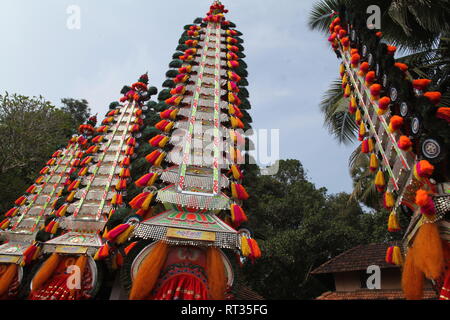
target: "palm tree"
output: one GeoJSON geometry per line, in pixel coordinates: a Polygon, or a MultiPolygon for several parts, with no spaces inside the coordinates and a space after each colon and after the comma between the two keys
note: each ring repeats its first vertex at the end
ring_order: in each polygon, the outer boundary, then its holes
{"type": "MultiPolygon", "coordinates": [[[[308,24],[310,28],[328,34],[333,12],[338,12],[349,6],[353,12],[365,17],[368,5],[378,5],[381,10],[381,23],[384,40],[397,46],[400,52],[408,54],[398,60],[410,65],[410,73],[417,77],[430,78],[442,92],[450,86],[450,6],[448,0],[365,0],[320,0],[311,9],[308,24]]],[[[344,98],[340,79],[331,83],[330,87],[324,95],[319,107],[324,115],[324,124],[339,143],[350,144],[356,140],[358,127],[348,111],[348,99],[344,98]]],[[[352,197],[378,208],[378,201],[372,175],[368,169],[369,160],[367,155],[361,154],[358,147],[350,158],[350,172],[354,182],[354,190],[352,197]]],[[[450,89],[442,98],[442,106],[450,106],[450,89]]]]}

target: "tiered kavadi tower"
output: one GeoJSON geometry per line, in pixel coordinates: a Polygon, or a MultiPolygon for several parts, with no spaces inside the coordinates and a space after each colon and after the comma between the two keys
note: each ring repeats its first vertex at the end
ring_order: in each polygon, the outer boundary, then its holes
{"type": "Polygon", "coordinates": [[[157,103],[148,99],[157,92],[155,87],[149,87],[146,73],[135,83],[122,89],[120,102],[111,103],[109,112],[97,128],[95,116],[79,128],[79,134],[73,136],[66,147],[55,152],[34,183],[6,214],[0,225],[3,243],[0,247],[0,299],[70,300],[93,299],[105,286],[105,276],[114,272],[120,273],[121,284],[130,299],[231,299],[239,297],[241,283],[238,276],[240,265],[247,260],[253,260],[262,255],[248,228],[239,228],[248,220],[242,208],[248,195],[242,184],[246,141],[242,129],[248,129],[251,119],[245,109],[249,109],[246,73],[241,35],[223,15],[228,11],[216,0],[204,19],[200,18],[185,27],[165,81],[157,103]]]}
{"type": "Polygon", "coordinates": [[[449,159],[448,152],[450,145],[450,108],[441,104],[441,97],[449,95],[449,88],[429,79],[414,79],[408,71],[408,66],[395,60],[394,55],[396,48],[383,42],[382,33],[367,28],[365,17],[353,14],[350,8],[341,7],[340,12],[331,14],[330,35],[329,40],[338,57],[342,59],[340,70],[345,98],[349,98],[349,113],[353,114],[359,129],[359,138],[362,142],[361,150],[370,160],[369,168],[373,173],[375,186],[386,209],[391,211],[388,223],[389,232],[404,231],[403,247],[390,247],[386,254],[386,261],[403,267],[402,283],[405,295],[408,299],[420,299],[423,294],[424,278],[431,279],[441,299],[450,299],[450,250],[449,243],[450,225],[449,218],[450,204],[449,159]],[[409,221],[409,225],[400,226],[400,216],[409,221]]]}

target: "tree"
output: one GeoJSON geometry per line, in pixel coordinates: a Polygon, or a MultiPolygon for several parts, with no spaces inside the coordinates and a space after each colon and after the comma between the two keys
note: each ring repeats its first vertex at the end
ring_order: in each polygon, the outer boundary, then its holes
{"type": "Polygon", "coordinates": [[[91,111],[87,101],[84,99],[79,100],[71,98],[62,98],[61,101],[63,105],[61,109],[71,115],[74,129],[77,129],[79,125],[83,124],[89,119],[91,111]]]}
{"type": "Polygon", "coordinates": [[[279,164],[279,172],[273,176],[256,175],[249,179],[246,174],[247,188],[252,197],[248,200],[247,214],[251,217],[251,227],[255,235],[264,235],[259,241],[264,256],[253,264],[246,265],[244,272],[246,280],[254,289],[268,299],[313,299],[326,290],[318,280],[310,276],[311,271],[332,257],[360,244],[390,240],[391,238],[384,224],[377,223],[387,218],[387,212],[365,212],[356,200],[349,201],[349,194],[328,195],[325,188],[317,189],[308,179],[299,160],[281,160],[279,164]]]}
{"type": "Polygon", "coordinates": [[[0,196],[0,208],[3,212],[11,207],[13,201],[24,192],[37,176],[39,171],[57,148],[66,144],[73,131],[71,115],[55,107],[41,96],[32,98],[16,94],[11,95],[7,93],[0,95],[0,188],[2,192],[0,196]]]}

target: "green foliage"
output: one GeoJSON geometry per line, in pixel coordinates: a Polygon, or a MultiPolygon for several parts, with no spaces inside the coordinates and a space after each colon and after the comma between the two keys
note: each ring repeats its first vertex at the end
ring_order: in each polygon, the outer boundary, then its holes
{"type": "Polygon", "coordinates": [[[62,98],[61,101],[63,105],[61,109],[65,112],[71,115],[73,125],[71,126],[75,129],[77,129],[79,125],[83,124],[87,121],[90,116],[91,111],[87,101],[84,99],[79,100],[71,98],[62,98]]]}
{"type": "Polygon", "coordinates": [[[71,114],[55,107],[42,97],[28,97],[16,94],[11,95],[7,93],[0,95],[0,187],[2,191],[0,197],[0,209],[2,213],[11,207],[14,200],[24,193],[27,187],[37,178],[39,170],[43,167],[58,146],[66,144],[74,129],[74,119],[71,114]]]}
{"type": "Polygon", "coordinates": [[[320,282],[309,274],[312,270],[333,257],[360,244],[392,240],[386,229],[387,212],[366,213],[356,201],[349,200],[350,195],[343,193],[335,195],[327,195],[325,188],[318,189],[309,181],[299,160],[281,160],[279,164],[279,172],[273,176],[262,176],[254,170],[245,171],[247,189],[251,197],[244,205],[250,221],[249,226],[257,237],[265,238],[258,240],[263,253],[262,258],[253,264],[246,264],[244,271],[246,280],[252,288],[268,299],[313,299],[327,290],[320,282]]]}

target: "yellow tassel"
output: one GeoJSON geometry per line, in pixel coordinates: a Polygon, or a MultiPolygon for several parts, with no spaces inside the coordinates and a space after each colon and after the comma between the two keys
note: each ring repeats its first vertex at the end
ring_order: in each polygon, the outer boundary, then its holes
{"type": "Polygon", "coordinates": [[[57,221],[53,226],[50,233],[53,234],[55,234],[59,226],[59,224],[57,221]]]}
{"type": "Polygon", "coordinates": [[[389,217],[388,224],[388,231],[391,232],[396,232],[401,230],[397,215],[395,211],[392,211],[389,217]]]}
{"type": "Polygon", "coordinates": [[[372,153],[371,155],[370,162],[370,170],[373,172],[377,170],[379,165],[378,159],[376,155],[377,154],[372,153]]]}
{"type": "Polygon", "coordinates": [[[342,79],[342,84],[344,88],[348,83],[348,78],[347,74],[344,74],[343,78],[342,79]]]}
{"type": "Polygon", "coordinates": [[[157,158],[157,159],[154,164],[155,166],[159,167],[164,159],[166,155],[164,152],[157,158]]]}
{"type": "Polygon", "coordinates": [[[149,207],[154,195],[153,193],[150,193],[145,200],[142,205],[141,209],[145,210],[144,211],[148,210],[149,207]]]}
{"type": "Polygon", "coordinates": [[[351,93],[351,88],[349,84],[347,84],[345,89],[344,94],[345,97],[349,97],[351,93]]]}
{"type": "Polygon", "coordinates": [[[352,95],[351,98],[351,107],[354,109],[356,109],[358,105],[357,106],[357,101],[355,96],[352,95]]]}
{"type": "Polygon", "coordinates": [[[380,170],[379,170],[376,176],[375,181],[375,186],[376,186],[378,191],[381,192],[384,190],[385,184],[386,184],[384,175],[382,171],[380,170]]]}
{"type": "Polygon", "coordinates": [[[345,67],[343,63],[341,63],[339,69],[340,74],[343,76],[345,73],[345,67]]]}
{"type": "Polygon", "coordinates": [[[366,128],[364,123],[362,122],[360,126],[359,134],[361,137],[365,136],[366,132],[366,128]]]}
{"type": "Polygon", "coordinates": [[[161,140],[158,145],[161,149],[162,148],[166,145],[169,140],[170,139],[166,136],[162,139],[161,140]]]}
{"type": "Polygon", "coordinates": [[[234,179],[238,180],[242,178],[241,175],[241,174],[237,168],[236,165],[232,165],[231,168],[231,169],[234,179]]]}
{"type": "Polygon", "coordinates": [[[398,246],[396,246],[393,248],[393,252],[392,261],[395,265],[399,266],[403,265],[403,259],[402,255],[401,250],[398,246]]]}
{"type": "Polygon", "coordinates": [[[247,241],[247,238],[244,236],[242,236],[241,239],[241,250],[242,254],[244,257],[248,257],[251,253],[251,251],[247,241]]]}
{"type": "Polygon", "coordinates": [[[374,144],[373,139],[371,138],[368,140],[369,152],[373,152],[375,147],[374,144]]]}
{"type": "Polygon", "coordinates": [[[355,114],[355,118],[356,122],[360,122],[362,119],[362,117],[360,109],[358,109],[355,114]]]}
{"type": "Polygon", "coordinates": [[[33,255],[32,259],[33,261],[37,259],[40,254],[42,249],[41,249],[40,245],[39,247],[37,247],[33,255]]]}
{"type": "Polygon", "coordinates": [[[235,109],[233,105],[231,104],[228,105],[228,110],[230,115],[234,115],[235,113],[235,109]]]}
{"type": "Polygon", "coordinates": [[[393,208],[395,204],[395,200],[393,194],[390,192],[386,192],[384,202],[385,200],[385,206],[388,208],[393,208]]]}
{"type": "Polygon", "coordinates": [[[130,235],[133,231],[134,230],[134,226],[130,226],[121,234],[117,237],[115,242],[118,244],[122,244],[122,243],[126,242],[130,235]]]}
{"type": "Polygon", "coordinates": [[[73,191],[67,196],[66,201],[68,202],[72,202],[74,199],[76,192],[77,191],[73,191]]]}
{"type": "Polygon", "coordinates": [[[108,229],[105,225],[105,229],[103,233],[102,238],[106,238],[106,236],[108,232],[108,229]]]}
{"type": "Polygon", "coordinates": [[[235,199],[239,198],[238,197],[235,184],[233,182],[231,185],[232,197],[235,199]]]}

